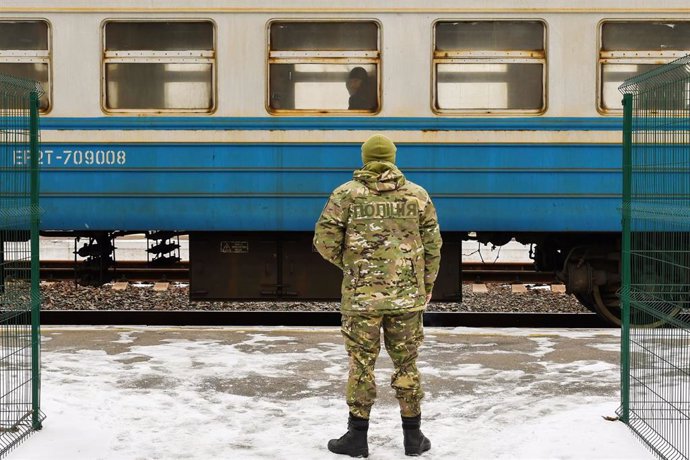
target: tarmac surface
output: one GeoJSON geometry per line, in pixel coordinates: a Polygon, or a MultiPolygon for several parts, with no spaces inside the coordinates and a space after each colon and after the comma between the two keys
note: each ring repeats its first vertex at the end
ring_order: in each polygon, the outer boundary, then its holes
{"type": "MultiPolygon", "coordinates": [[[[325,451],[326,440],[342,435],[348,414],[343,395],[347,369],[347,359],[338,328],[183,327],[49,327],[43,327],[42,362],[44,428],[11,454],[8,459],[50,458],[55,459],[168,459],[341,458],[325,451]]],[[[602,417],[615,415],[619,397],[619,330],[428,328],[418,363],[426,395],[423,405],[423,428],[434,446],[424,458],[652,458],[622,423],[605,421],[602,417]]],[[[370,441],[371,459],[402,458],[397,402],[388,383],[393,366],[383,347],[376,370],[379,397],[373,411],[370,441]]]]}
{"type": "MultiPolygon", "coordinates": [[[[549,331],[535,331],[525,336],[505,335],[498,330],[483,332],[480,328],[468,334],[447,333],[427,328],[425,346],[421,353],[420,367],[429,371],[424,379],[424,388],[430,394],[443,394],[449,392],[474,393],[482,389],[482,379],[469,379],[459,382],[453,373],[453,369],[487,368],[495,371],[512,371],[522,373],[513,383],[516,388],[527,382],[541,382],[540,392],[546,395],[576,394],[581,393],[614,396],[618,394],[617,382],[588,379],[564,387],[561,382],[550,379],[543,373],[545,361],[574,367],[583,360],[617,366],[619,357],[619,339],[606,331],[583,337],[569,337],[549,331]],[[534,339],[543,339],[552,342],[548,350],[540,350],[540,341],[534,339]]],[[[208,329],[170,329],[132,330],[131,341],[121,339],[123,328],[62,330],[44,327],[43,336],[48,339],[43,346],[44,353],[61,352],[103,351],[109,355],[120,355],[122,364],[131,365],[152,359],[146,356],[125,357],[133,347],[163,345],[172,341],[213,341],[216,345],[235,346],[236,350],[248,354],[272,352],[276,354],[311,355],[321,344],[328,343],[338,347],[340,336],[331,329],[296,330],[276,329],[260,332],[269,340],[252,342],[251,337],[257,333],[257,329],[243,330],[238,328],[208,329]],[[270,340],[287,336],[293,339],[285,343],[270,340]]],[[[288,400],[302,398],[310,382],[319,381],[333,363],[327,361],[304,360],[290,366],[295,376],[287,383],[284,378],[268,378],[257,373],[254,378],[220,377],[212,383],[220,392],[232,389],[233,393],[241,396],[280,395],[288,400]]],[[[393,366],[382,345],[382,350],[377,366],[380,373],[391,374],[393,366]]],[[[157,379],[130,381],[132,388],[147,390],[158,388],[157,379]]],[[[379,392],[379,403],[394,404],[393,392],[384,386],[379,392]]],[[[339,395],[336,388],[322,388],[311,391],[312,394],[339,395]]]]}

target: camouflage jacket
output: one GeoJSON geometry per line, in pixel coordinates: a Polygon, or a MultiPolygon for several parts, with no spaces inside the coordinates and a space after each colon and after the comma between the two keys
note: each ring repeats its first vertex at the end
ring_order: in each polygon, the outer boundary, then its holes
{"type": "Polygon", "coordinates": [[[342,295],[342,313],[371,312],[394,313],[424,309],[426,293],[431,293],[438,272],[440,260],[441,238],[435,209],[427,192],[421,187],[407,180],[391,162],[369,162],[363,169],[354,171],[354,180],[341,185],[333,191],[316,225],[314,240],[315,247],[323,257],[343,270],[342,295]]]}

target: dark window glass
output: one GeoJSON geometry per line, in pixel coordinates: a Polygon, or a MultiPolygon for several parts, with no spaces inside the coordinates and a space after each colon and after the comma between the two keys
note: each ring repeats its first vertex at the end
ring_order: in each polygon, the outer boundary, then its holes
{"type": "Polygon", "coordinates": [[[672,22],[665,21],[661,22],[610,22],[602,25],[602,51],[632,51],[637,50],[680,51],[690,50],[690,22],[672,22]]]}
{"type": "Polygon", "coordinates": [[[214,50],[213,31],[213,24],[209,22],[111,22],[106,25],[106,51],[126,51],[141,50],[164,51],[207,50],[214,50]]]}
{"type": "Polygon", "coordinates": [[[42,21],[0,21],[0,50],[48,50],[48,27],[46,23],[42,21]]]}
{"type": "Polygon", "coordinates": [[[270,25],[271,51],[303,51],[326,50],[343,51],[352,50],[365,51],[378,49],[378,27],[376,23],[370,22],[277,22],[270,25]]]}
{"type": "Polygon", "coordinates": [[[497,51],[520,50],[528,51],[544,49],[544,28],[543,23],[536,21],[460,21],[456,22],[440,22],[436,24],[436,49],[442,51],[497,51]]]}

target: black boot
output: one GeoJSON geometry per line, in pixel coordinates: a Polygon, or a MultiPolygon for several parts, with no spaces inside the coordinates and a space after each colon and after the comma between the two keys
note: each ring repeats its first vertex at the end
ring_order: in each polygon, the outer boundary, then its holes
{"type": "Polygon", "coordinates": [[[360,418],[355,416],[350,413],[348,423],[348,430],[343,436],[338,439],[333,439],[328,442],[328,447],[329,451],[338,454],[348,455],[352,457],[368,457],[369,454],[368,449],[367,434],[369,423],[367,419],[360,418]]]}
{"type": "Polygon", "coordinates": [[[431,444],[429,439],[424,436],[420,429],[421,421],[421,414],[415,417],[402,417],[402,422],[404,438],[404,444],[405,454],[409,456],[417,456],[431,449],[431,444]]]}

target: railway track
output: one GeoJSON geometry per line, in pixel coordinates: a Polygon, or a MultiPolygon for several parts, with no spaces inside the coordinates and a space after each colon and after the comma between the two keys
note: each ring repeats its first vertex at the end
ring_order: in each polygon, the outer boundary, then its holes
{"type": "MultiPolygon", "coordinates": [[[[114,280],[140,281],[157,281],[161,280],[178,281],[189,281],[189,262],[181,262],[171,267],[152,267],[145,261],[118,261],[114,266],[109,268],[107,271],[114,280]]],[[[59,260],[55,261],[40,261],[40,276],[42,280],[67,280],[74,279],[77,274],[74,261],[68,260],[59,260]]],[[[82,264],[76,266],[83,268],[82,264]]]]}
{"type": "MultiPolygon", "coordinates": [[[[341,323],[341,316],[339,312],[262,311],[157,311],[111,310],[85,311],[81,310],[51,310],[41,312],[41,325],[136,325],[159,326],[325,326],[338,327],[341,323]]],[[[425,312],[424,323],[426,327],[519,327],[542,328],[593,328],[612,327],[593,313],[507,313],[425,312]]]]}
{"type": "Polygon", "coordinates": [[[534,270],[532,263],[511,262],[497,263],[481,263],[471,262],[462,264],[462,277],[464,282],[484,283],[489,282],[526,283],[552,283],[556,281],[555,275],[550,272],[539,272],[534,270]]]}
{"type": "MultiPolygon", "coordinates": [[[[496,282],[519,283],[552,283],[556,280],[553,273],[535,271],[531,263],[479,263],[471,262],[462,264],[463,281],[479,283],[496,282]]],[[[142,281],[189,281],[189,262],[181,262],[171,267],[150,267],[146,261],[118,261],[115,266],[107,270],[113,280],[142,281]]],[[[41,261],[41,280],[59,280],[74,279],[76,274],[74,260],[61,260],[59,261],[41,261]]]]}
{"type": "MultiPolygon", "coordinates": [[[[41,312],[41,323],[45,325],[139,325],[164,326],[339,326],[341,321],[340,313],[336,311],[304,311],[190,310],[160,310],[156,309],[130,310],[100,309],[88,310],[48,309],[41,312]]],[[[609,327],[597,315],[590,313],[480,312],[450,312],[430,311],[425,313],[425,325],[441,327],[491,327],[582,328],[609,327]]],[[[520,263],[495,263],[491,264],[467,263],[463,265],[463,281],[478,283],[551,283],[555,280],[552,274],[535,272],[530,264],[520,263]]],[[[189,263],[181,263],[173,267],[148,267],[145,261],[119,261],[111,272],[115,280],[140,281],[189,281],[189,263]]],[[[58,280],[75,279],[74,261],[41,262],[41,275],[43,280],[58,280]]]]}

